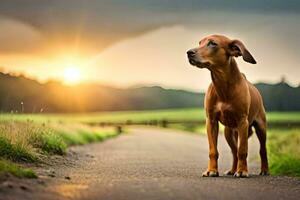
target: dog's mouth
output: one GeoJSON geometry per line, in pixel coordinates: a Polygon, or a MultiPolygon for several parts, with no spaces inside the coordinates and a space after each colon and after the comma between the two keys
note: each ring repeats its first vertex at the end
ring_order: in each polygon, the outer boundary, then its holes
{"type": "Polygon", "coordinates": [[[197,61],[193,58],[189,57],[188,59],[190,64],[199,68],[206,68],[210,66],[210,63],[208,62],[203,62],[197,61]]]}

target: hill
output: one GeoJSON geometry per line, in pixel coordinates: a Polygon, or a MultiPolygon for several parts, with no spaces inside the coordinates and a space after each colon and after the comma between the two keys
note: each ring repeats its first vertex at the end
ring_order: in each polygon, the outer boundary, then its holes
{"type": "Polygon", "coordinates": [[[35,112],[80,112],[103,111],[128,110],[139,110],[152,109],[171,108],[194,107],[198,107],[202,105],[204,94],[190,92],[182,90],[166,89],[158,86],[122,89],[96,84],[83,84],[75,86],[66,86],[58,82],[49,82],[45,84],[42,84],[34,80],[29,79],[22,76],[13,76],[8,74],[0,73],[0,103],[0,112],[24,112],[28,113],[35,112]]]}
{"type": "MultiPolygon", "coordinates": [[[[83,84],[75,86],[66,86],[60,83],[54,81],[42,84],[34,80],[29,79],[22,76],[13,76],[8,74],[0,73],[0,112],[23,112],[27,113],[42,112],[84,112],[105,111],[128,110],[146,110],[172,108],[199,107],[203,107],[204,94],[181,90],[169,89],[165,89],[158,86],[121,89],[98,84],[83,84]]],[[[287,111],[300,110],[300,87],[294,88],[283,82],[274,85],[270,84],[262,83],[255,84],[262,93],[267,110],[287,111]]]]}
{"type": "Polygon", "coordinates": [[[300,109],[300,86],[296,87],[292,87],[285,82],[283,80],[282,82],[275,84],[258,83],[254,85],[259,89],[263,97],[264,103],[264,104],[267,110],[282,111],[299,111],[300,109]]]}

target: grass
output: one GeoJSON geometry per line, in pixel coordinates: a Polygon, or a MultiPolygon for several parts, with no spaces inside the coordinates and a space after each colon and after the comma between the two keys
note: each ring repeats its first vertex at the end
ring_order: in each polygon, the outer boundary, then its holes
{"type": "Polygon", "coordinates": [[[168,128],[180,130],[185,131],[192,133],[200,134],[205,135],[206,133],[206,128],[205,124],[198,125],[196,124],[170,124],[168,127],[168,128]]]}
{"type": "Polygon", "coordinates": [[[300,177],[300,129],[293,129],[291,130],[270,130],[268,140],[268,149],[269,155],[270,169],[271,173],[275,175],[292,175],[300,177]]]}
{"type": "Polygon", "coordinates": [[[1,137],[0,138],[0,149],[1,149],[0,153],[0,157],[8,159],[15,161],[33,162],[33,161],[37,160],[36,156],[28,149],[19,144],[20,143],[12,144],[7,138],[1,137]]]}
{"type": "Polygon", "coordinates": [[[57,134],[54,133],[54,131],[47,129],[43,130],[41,130],[41,132],[33,134],[29,141],[32,145],[34,147],[41,150],[43,152],[50,154],[55,154],[62,155],[66,152],[67,146],[65,142],[61,136],[57,134]]]}
{"type": "Polygon", "coordinates": [[[33,162],[37,160],[37,155],[34,148],[29,142],[31,137],[35,131],[36,130],[32,127],[34,126],[29,126],[25,123],[5,122],[1,122],[0,125],[0,157],[8,159],[14,161],[33,162]]]}
{"type": "MultiPolygon", "coordinates": [[[[205,120],[205,114],[203,110],[194,108],[188,109],[175,109],[148,111],[100,112],[102,113],[74,114],[0,114],[0,158],[16,162],[35,162],[39,160],[42,154],[50,155],[53,154],[63,155],[66,151],[67,147],[73,145],[81,145],[106,139],[118,135],[118,132],[110,128],[105,128],[93,127],[82,124],[81,122],[125,122],[129,120],[137,122],[155,120],[205,120]]],[[[300,129],[270,129],[268,141],[270,168],[272,174],[283,174],[300,176],[300,149],[300,129]]],[[[300,122],[300,112],[271,112],[267,114],[268,122],[300,122]]],[[[173,128],[191,132],[206,134],[205,125],[179,124],[169,124],[167,128],[173,128]]]]}
{"type": "Polygon", "coordinates": [[[94,142],[101,141],[102,141],[111,137],[117,136],[119,133],[113,128],[108,128],[90,127],[85,125],[79,124],[75,125],[69,124],[63,124],[65,125],[60,125],[60,129],[57,129],[57,133],[63,140],[67,145],[67,146],[74,145],[82,145],[94,142]]]}
{"type": "Polygon", "coordinates": [[[33,162],[38,161],[39,155],[43,153],[52,154],[58,154],[62,155],[66,150],[66,146],[64,142],[60,137],[60,136],[55,134],[53,130],[49,128],[42,125],[37,124],[30,122],[0,122],[0,157],[3,158],[18,162],[33,162]]]}
{"type": "Polygon", "coordinates": [[[36,161],[40,153],[49,154],[55,154],[62,155],[66,152],[67,146],[74,145],[80,145],[103,140],[118,134],[113,128],[102,128],[92,127],[85,125],[73,123],[62,124],[60,123],[50,123],[46,125],[32,122],[31,121],[25,122],[2,122],[0,124],[0,157],[16,161],[21,161],[32,162],[36,161]]]}
{"type": "Polygon", "coordinates": [[[31,171],[18,167],[10,162],[6,161],[7,160],[20,163],[24,162],[29,163],[41,161],[44,156],[41,155],[61,155],[65,154],[67,147],[71,145],[80,145],[98,141],[101,141],[119,134],[117,131],[112,128],[105,128],[92,127],[76,123],[53,123],[41,124],[37,122],[29,121],[0,121],[0,158],[1,160],[0,173],[4,172],[8,172],[19,177],[23,176],[28,177],[31,171]]]}
{"type": "Polygon", "coordinates": [[[21,178],[25,177],[26,178],[37,178],[37,176],[33,170],[24,168],[19,166],[16,164],[6,160],[2,159],[0,159],[0,177],[6,174],[11,174],[17,177],[21,178]]]}
{"type": "MultiPolygon", "coordinates": [[[[0,121],[8,121],[12,119],[16,121],[25,121],[29,119],[38,122],[125,122],[129,120],[137,122],[155,120],[161,120],[165,119],[170,120],[205,120],[205,113],[203,109],[197,108],[184,108],[180,109],[170,109],[160,110],[138,111],[127,111],[105,112],[88,113],[74,114],[4,114],[0,115],[0,121]]],[[[279,121],[282,122],[287,121],[292,122],[296,122],[300,121],[300,112],[268,112],[267,117],[269,122],[275,122],[279,121]]]]}

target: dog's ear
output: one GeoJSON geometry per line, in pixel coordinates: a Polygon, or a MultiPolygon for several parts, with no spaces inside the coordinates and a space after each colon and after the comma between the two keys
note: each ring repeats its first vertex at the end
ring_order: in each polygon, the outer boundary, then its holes
{"type": "Polygon", "coordinates": [[[231,56],[236,56],[234,57],[242,56],[244,61],[254,64],[256,64],[256,62],[252,55],[250,53],[246,48],[242,42],[238,40],[232,40],[229,45],[229,51],[231,56]]]}

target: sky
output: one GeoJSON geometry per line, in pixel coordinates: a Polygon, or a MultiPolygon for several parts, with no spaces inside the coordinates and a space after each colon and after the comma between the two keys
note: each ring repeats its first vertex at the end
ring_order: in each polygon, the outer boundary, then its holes
{"type": "Polygon", "coordinates": [[[207,35],[214,34],[222,34],[233,39],[241,39],[258,63],[254,65],[243,62],[242,58],[237,59],[240,68],[251,82],[267,82],[274,83],[280,81],[283,75],[292,86],[299,86],[300,64],[299,52],[300,48],[300,24],[300,2],[295,0],[282,1],[278,0],[255,0],[251,1],[241,0],[222,1],[218,0],[189,0],[183,1],[173,0],[52,0],[0,0],[0,67],[2,72],[20,73],[43,82],[53,79],[58,79],[67,84],[75,84],[83,82],[94,82],[121,87],[127,87],[145,85],[160,85],[167,88],[177,88],[198,91],[204,91],[210,83],[210,74],[208,70],[194,68],[187,63],[186,50],[197,46],[199,40],[207,35]]]}

